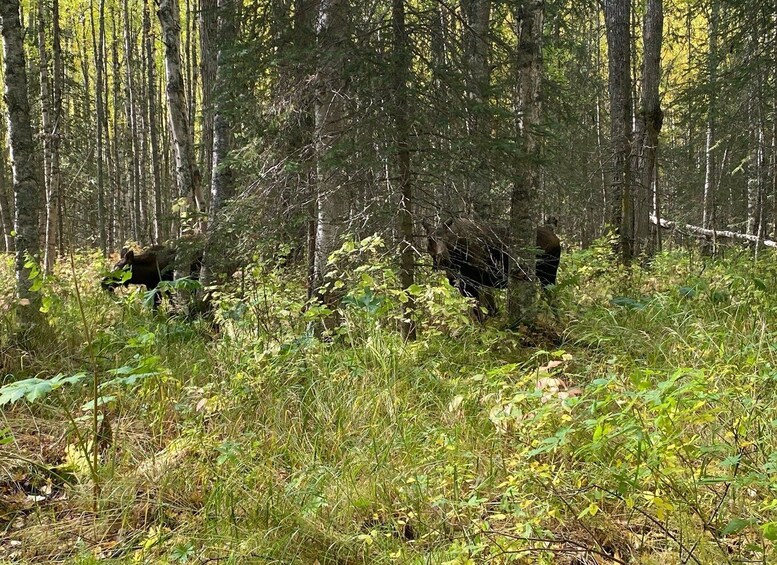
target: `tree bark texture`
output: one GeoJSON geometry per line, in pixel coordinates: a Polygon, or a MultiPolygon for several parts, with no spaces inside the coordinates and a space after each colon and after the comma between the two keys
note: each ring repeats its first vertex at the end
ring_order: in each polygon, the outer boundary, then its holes
{"type": "Polygon", "coordinates": [[[52,272],[54,260],[56,255],[56,212],[52,178],[53,157],[52,148],[52,142],[54,135],[52,120],[52,90],[49,72],[49,56],[46,39],[46,13],[44,1],[38,0],[38,37],[39,59],[39,75],[41,103],[41,136],[43,144],[43,161],[44,165],[43,186],[45,198],[45,209],[43,237],[44,241],[44,268],[47,275],[52,272]]]}
{"type": "Polygon", "coordinates": [[[205,205],[200,186],[200,174],[197,168],[194,156],[192,131],[189,117],[180,56],[180,24],[178,0],[161,0],[158,12],[165,48],[166,90],[170,124],[174,145],[175,167],[180,197],[185,200],[185,215],[192,213],[197,215],[195,229],[202,231],[200,214],[204,212],[205,205]]]}
{"type": "MultiPolygon", "coordinates": [[[[394,60],[393,71],[393,108],[395,128],[396,162],[400,199],[398,222],[398,230],[402,240],[400,246],[400,283],[403,289],[409,289],[414,283],[414,266],[416,261],[413,240],[413,194],[410,143],[410,127],[408,89],[407,83],[411,64],[409,38],[405,18],[405,0],[392,0],[392,16],[394,60]]],[[[404,306],[401,330],[404,339],[413,341],[416,337],[416,327],[413,317],[414,301],[409,292],[406,296],[407,301],[404,306]]]]}
{"type": "Polygon", "coordinates": [[[630,263],[633,256],[634,230],[634,214],[630,147],[632,132],[632,103],[630,73],[631,64],[630,33],[630,0],[605,0],[604,5],[607,40],[611,130],[612,160],[612,172],[609,199],[610,203],[609,220],[614,228],[618,229],[621,257],[624,264],[630,263]]]}
{"type": "Polygon", "coordinates": [[[99,242],[104,255],[108,253],[108,235],[107,228],[108,220],[105,199],[105,158],[106,152],[105,148],[106,142],[103,127],[105,123],[105,107],[103,95],[107,92],[104,88],[105,61],[104,56],[104,0],[99,0],[99,32],[95,24],[90,1],[90,13],[92,32],[93,51],[95,55],[96,77],[95,83],[96,125],[97,173],[97,194],[98,212],[97,217],[99,225],[99,242]]]}
{"type": "Polygon", "coordinates": [[[150,144],[150,156],[153,179],[154,217],[154,241],[158,243],[169,237],[171,232],[169,222],[164,216],[162,197],[163,188],[161,158],[157,115],[158,110],[156,82],[154,41],[152,35],[149,4],[150,0],[144,0],[143,9],[143,39],[146,63],[146,103],[145,108],[150,144]]]}
{"type": "Polygon", "coordinates": [[[536,222],[540,175],[540,140],[538,131],[541,115],[542,41],[544,6],[544,0],[525,0],[515,14],[519,42],[516,55],[516,76],[518,87],[516,107],[518,117],[517,131],[525,153],[525,160],[516,172],[511,194],[509,231],[510,235],[510,269],[517,271],[518,276],[510,276],[508,284],[508,314],[511,325],[531,323],[536,315],[535,301],[536,293],[535,274],[536,222]]]}
{"type": "Polygon", "coordinates": [[[650,231],[650,216],[655,199],[653,193],[656,189],[653,182],[660,131],[663,123],[663,112],[660,106],[659,88],[661,69],[661,51],[663,32],[663,0],[648,0],[646,13],[644,17],[642,88],[640,97],[638,118],[636,122],[637,130],[635,137],[639,165],[638,170],[639,180],[634,189],[635,197],[634,216],[635,214],[634,255],[642,253],[652,255],[654,251],[650,231]]]}
{"type": "MultiPolygon", "coordinates": [[[[216,29],[212,30],[214,39],[217,33],[219,38],[217,50],[210,49],[202,51],[203,67],[207,66],[204,60],[206,56],[215,58],[215,82],[213,86],[213,149],[209,159],[212,163],[211,196],[208,220],[208,231],[212,232],[218,220],[218,216],[226,201],[232,197],[232,171],[229,165],[228,158],[231,147],[232,133],[229,115],[232,99],[229,81],[229,59],[226,53],[237,35],[235,18],[236,12],[236,0],[218,0],[217,9],[218,13],[216,29]]],[[[211,277],[213,260],[215,255],[214,243],[210,238],[205,250],[201,275],[202,285],[209,285],[211,277]]],[[[211,45],[215,49],[216,45],[211,45]]]]}
{"type": "Polygon", "coordinates": [[[40,299],[39,294],[31,291],[30,269],[25,266],[29,257],[34,257],[39,251],[39,218],[43,193],[41,185],[43,170],[41,155],[34,141],[29,99],[26,65],[18,0],[3,0],[0,4],[0,23],[2,27],[4,54],[5,99],[8,115],[8,126],[13,176],[15,215],[14,221],[16,256],[15,266],[19,301],[17,310],[22,331],[28,331],[34,327],[38,318],[40,299]]]}
{"type": "Polygon", "coordinates": [[[491,8],[491,0],[461,0],[464,29],[464,51],[467,98],[467,130],[471,145],[473,165],[471,173],[467,180],[468,186],[465,206],[474,207],[475,216],[481,219],[493,217],[490,178],[485,147],[490,131],[487,108],[488,102],[487,96],[490,81],[489,52],[490,41],[489,36],[491,8]]]}
{"type": "MultiPolygon", "coordinates": [[[[202,181],[204,186],[211,187],[211,182],[214,141],[214,114],[215,110],[213,96],[217,75],[217,62],[219,46],[224,44],[225,38],[219,31],[219,16],[217,12],[220,11],[218,0],[200,0],[199,30],[200,46],[200,72],[202,88],[202,116],[201,125],[202,129],[201,144],[203,170],[202,181]]],[[[229,5],[229,9],[236,10],[235,6],[229,5]]],[[[213,205],[211,201],[211,210],[213,205]]]]}
{"type": "Polygon", "coordinates": [[[328,271],[327,261],[330,254],[338,248],[349,217],[350,203],[345,196],[347,192],[344,188],[346,178],[340,162],[342,157],[338,155],[337,146],[342,137],[344,129],[345,48],[348,40],[348,0],[321,0],[317,25],[317,38],[318,54],[316,84],[315,125],[315,140],[317,163],[317,214],[314,274],[316,292],[325,303],[334,306],[335,299],[325,287],[325,277],[328,271]]]}

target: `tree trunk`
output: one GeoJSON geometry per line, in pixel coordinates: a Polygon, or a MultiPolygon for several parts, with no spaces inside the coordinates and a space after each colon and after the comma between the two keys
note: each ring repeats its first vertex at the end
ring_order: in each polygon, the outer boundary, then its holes
{"type": "MultiPolygon", "coordinates": [[[[323,302],[331,307],[336,308],[337,299],[325,284],[328,270],[327,261],[330,254],[338,248],[349,216],[350,203],[346,197],[344,187],[346,178],[336,152],[337,146],[346,127],[344,123],[345,69],[346,55],[343,50],[349,38],[348,25],[348,0],[320,0],[317,33],[318,50],[315,116],[315,141],[317,161],[317,215],[314,275],[316,293],[323,302]]],[[[326,320],[325,327],[335,324],[337,320],[326,320]]]]}
{"type": "Polygon", "coordinates": [[[107,223],[108,221],[105,202],[105,138],[103,129],[105,109],[103,101],[104,51],[104,0],[99,0],[99,33],[95,26],[92,5],[90,1],[90,15],[91,21],[93,50],[95,54],[96,78],[95,82],[96,108],[97,121],[96,126],[97,170],[97,190],[99,242],[103,255],[107,254],[108,248],[107,223]],[[97,38],[99,34],[99,45],[97,38]]]}
{"type": "Polygon", "coordinates": [[[717,0],[711,0],[711,14],[708,27],[707,81],[710,91],[706,119],[705,170],[703,193],[702,220],[702,228],[711,229],[715,227],[715,201],[713,187],[713,183],[715,168],[714,149],[715,143],[715,120],[716,108],[714,91],[717,80],[717,46],[718,24],[718,7],[717,0]]]}
{"type": "Polygon", "coordinates": [[[609,220],[613,228],[618,229],[621,259],[624,264],[629,264],[633,257],[634,231],[634,214],[630,149],[632,130],[632,105],[630,71],[630,2],[626,0],[605,0],[604,4],[608,54],[612,157],[612,173],[609,198],[610,203],[609,220]]]}
{"type": "Polygon", "coordinates": [[[663,7],[662,0],[648,0],[647,9],[644,17],[642,89],[640,99],[636,133],[635,138],[639,167],[637,172],[639,176],[639,183],[635,185],[635,202],[634,213],[635,217],[634,250],[635,255],[642,253],[654,255],[649,219],[655,198],[654,172],[659,136],[663,121],[663,113],[660,106],[659,89],[661,65],[661,53],[663,22],[663,7]]]}
{"type": "Polygon", "coordinates": [[[52,121],[52,107],[51,84],[49,74],[49,60],[46,39],[46,13],[43,0],[38,0],[38,32],[40,93],[41,97],[41,134],[43,149],[43,187],[45,199],[45,210],[43,238],[44,242],[44,268],[47,275],[52,272],[54,259],[56,254],[55,227],[55,212],[52,182],[52,164],[53,160],[51,143],[54,135],[52,121]]]}
{"type": "Polygon", "coordinates": [[[32,291],[31,269],[26,266],[29,257],[35,257],[39,251],[39,218],[43,194],[41,186],[43,167],[40,153],[34,141],[28,92],[27,75],[18,0],[3,0],[0,4],[0,22],[2,26],[5,93],[13,174],[15,211],[14,228],[15,232],[17,293],[19,298],[17,305],[18,320],[22,331],[25,335],[35,327],[39,319],[40,294],[32,291]]]}
{"type": "Polygon", "coordinates": [[[466,96],[467,128],[471,146],[471,157],[473,161],[473,169],[467,181],[468,189],[465,206],[474,206],[475,215],[482,220],[493,217],[490,179],[485,147],[490,131],[486,110],[488,89],[490,80],[489,59],[489,37],[491,4],[491,0],[461,0],[461,6],[464,22],[464,50],[467,94],[466,96]]]}
{"type": "Polygon", "coordinates": [[[180,54],[180,28],[178,0],[160,0],[158,15],[161,24],[165,49],[166,88],[170,127],[174,142],[175,167],[179,193],[182,200],[181,213],[184,220],[191,214],[195,214],[194,223],[195,231],[202,231],[202,219],[201,215],[204,211],[204,204],[200,184],[200,174],[194,158],[192,130],[188,114],[188,108],[185,93],[180,54]]]}
{"type": "Polygon", "coordinates": [[[536,279],[535,275],[536,241],[536,213],[539,191],[539,172],[540,142],[538,130],[541,114],[542,40],[544,9],[544,0],[524,0],[520,8],[516,10],[515,17],[519,42],[516,55],[516,78],[518,86],[516,105],[518,135],[522,142],[526,157],[524,163],[517,170],[511,193],[509,234],[510,252],[510,275],[508,283],[507,304],[510,325],[514,327],[520,324],[531,324],[536,316],[536,279]]]}
{"type": "Polygon", "coordinates": [[[219,47],[216,42],[224,42],[224,37],[219,34],[218,15],[217,17],[218,0],[200,0],[199,32],[200,40],[200,70],[202,89],[202,124],[201,147],[202,154],[201,161],[203,170],[202,178],[203,186],[211,186],[214,143],[214,107],[213,94],[217,71],[217,52],[219,47]]]}
{"type": "Polygon", "coordinates": [[[133,222],[133,237],[137,240],[143,240],[142,234],[146,233],[144,207],[144,198],[141,192],[141,162],[142,158],[139,128],[134,79],[135,58],[134,45],[132,40],[131,15],[129,9],[128,0],[123,0],[124,23],[123,28],[125,55],[125,114],[130,133],[129,139],[130,161],[128,168],[130,182],[128,191],[132,196],[133,208],[132,212],[133,222]]]}
{"type": "Polygon", "coordinates": [[[62,136],[65,130],[65,114],[63,110],[63,97],[65,80],[61,41],[61,35],[59,5],[59,0],[52,0],[52,26],[53,76],[53,125],[51,143],[52,160],[51,169],[51,192],[54,200],[52,209],[47,211],[50,222],[53,226],[54,234],[47,233],[47,254],[52,247],[52,238],[54,241],[54,245],[58,245],[59,256],[64,256],[64,230],[62,208],[62,187],[61,156],[60,152],[62,136]]]}
{"type": "MultiPolygon", "coordinates": [[[[218,216],[225,203],[232,195],[232,171],[228,161],[229,152],[231,148],[231,126],[229,115],[233,101],[229,79],[230,66],[227,51],[231,46],[237,35],[236,24],[236,0],[219,0],[216,7],[218,11],[217,26],[213,31],[213,38],[218,34],[218,45],[210,44],[218,50],[206,49],[202,50],[203,66],[211,67],[211,63],[203,61],[206,55],[215,58],[215,80],[213,91],[214,98],[213,113],[213,138],[211,196],[208,221],[208,232],[212,232],[218,220],[218,216]]],[[[217,252],[214,248],[216,242],[210,237],[206,246],[201,273],[201,281],[204,287],[211,282],[212,264],[217,252]]]]}
{"type": "Polygon", "coordinates": [[[143,9],[143,39],[147,63],[146,74],[147,89],[146,110],[150,142],[150,153],[153,176],[154,218],[154,241],[158,243],[170,236],[169,224],[164,217],[162,203],[162,175],[159,136],[157,121],[157,96],[155,72],[155,56],[154,41],[152,36],[149,0],[144,0],[143,9]]]}
{"type": "Polygon", "coordinates": [[[3,247],[5,252],[11,252],[14,250],[11,232],[13,231],[13,212],[9,204],[8,191],[8,186],[6,173],[8,162],[8,149],[6,145],[7,136],[6,129],[7,124],[5,120],[0,120],[0,225],[3,235],[3,247]]]}
{"type": "Polygon", "coordinates": [[[111,9],[112,97],[113,154],[114,188],[113,207],[111,211],[114,234],[114,241],[123,242],[126,238],[127,219],[130,219],[130,233],[133,240],[142,241],[142,225],[139,210],[139,200],[134,190],[136,181],[135,169],[136,155],[133,147],[131,97],[129,87],[131,79],[127,76],[126,67],[132,57],[126,48],[126,37],[124,37],[128,23],[128,15],[122,6],[124,14],[122,18],[122,40],[117,30],[116,11],[111,9]],[[120,62],[119,50],[123,41],[124,49],[124,73],[120,62]],[[122,76],[125,82],[122,86],[122,76]]]}
{"type": "MultiPolygon", "coordinates": [[[[394,48],[393,75],[393,109],[395,126],[397,167],[400,198],[398,231],[402,239],[400,251],[400,283],[405,291],[414,284],[414,271],[415,257],[413,241],[413,195],[411,161],[409,105],[407,84],[411,63],[409,39],[405,21],[405,0],[392,0],[392,19],[394,48]]],[[[416,326],[413,317],[414,303],[412,295],[408,293],[405,297],[408,301],[404,304],[401,328],[403,338],[412,342],[416,337],[416,326]]]]}
{"type": "Polygon", "coordinates": [[[315,73],[315,63],[310,64],[315,50],[316,31],[315,24],[319,8],[318,0],[295,0],[294,11],[294,46],[301,55],[295,64],[293,80],[299,92],[299,99],[297,103],[297,129],[290,144],[290,153],[300,155],[301,167],[297,178],[298,200],[309,203],[305,207],[306,219],[305,234],[307,289],[307,298],[310,299],[314,294],[316,282],[315,275],[316,225],[317,218],[316,195],[315,149],[314,144],[315,117],[314,104],[315,92],[310,87],[308,77],[315,73]]]}

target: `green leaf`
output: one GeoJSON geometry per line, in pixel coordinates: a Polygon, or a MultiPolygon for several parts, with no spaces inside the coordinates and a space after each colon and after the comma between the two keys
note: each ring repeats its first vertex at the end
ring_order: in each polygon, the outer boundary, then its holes
{"type": "Polygon", "coordinates": [[[646,303],[628,297],[618,296],[620,297],[615,297],[610,301],[613,305],[625,307],[625,308],[635,310],[640,310],[646,307],[646,303]]]}
{"type": "Polygon", "coordinates": [[[691,298],[695,297],[697,293],[695,288],[686,286],[681,286],[679,289],[680,296],[684,298],[691,298]]]}
{"type": "Polygon", "coordinates": [[[48,393],[55,389],[50,381],[46,380],[42,380],[39,382],[31,385],[25,394],[27,401],[33,402],[48,395],[48,393]]]}
{"type": "Polygon", "coordinates": [[[0,388],[0,406],[7,404],[12,404],[23,398],[31,402],[34,402],[48,395],[49,393],[66,384],[75,384],[88,376],[84,373],[79,373],[67,376],[61,373],[49,379],[31,378],[15,382],[0,388]]]}
{"type": "Polygon", "coordinates": [[[777,522],[767,522],[761,526],[761,529],[765,538],[771,541],[777,541],[777,522]]]}
{"type": "Polygon", "coordinates": [[[725,526],[721,532],[723,536],[734,534],[746,528],[747,527],[756,523],[754,519],[748,519],[734,518],[725,526]]]}
{"type": "Polygon", "coordinates": [[[765,282],[760,278],[756,277],[753,277],[753,283],[754,285],[758,290],[765,291],[767,290],[767,286],[765,282]]]}
{"type": "MultiPolygon", "coordinates": [[[[116,400],[116,396],[101,396],[97,398],[97,406],[99,407],[110,403],[116,400]]],[[[90,400],[85,403],[81,406],[81,411],[85,412],[89,412],[93,410],[95,406],[95,400],[90,400]]]]}
{"type": "Polygon", "coordinates": [[[13,442],[14,438],[10,429],[11,428],[4,428],[0,430],[0,445],[7,445],[13,442]]]}

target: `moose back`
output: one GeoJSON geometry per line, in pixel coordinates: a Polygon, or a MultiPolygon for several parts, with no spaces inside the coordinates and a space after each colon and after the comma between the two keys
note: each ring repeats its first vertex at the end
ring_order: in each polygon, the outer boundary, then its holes
{"type": "MultiPolygon", "coordinates": [[[[435,268],[445,271],[452,285],[457,286],[464,296],[475,298],[484,303],[490,314],[494,313],[496,309],[491,294],[483,291],[484,288],[503,288],[507,285],[509,269],[509,256],[506,243],[507,235],[505,231],[487,227],[465,218],[454,218],[448,220],[436,228],[424,224],[427,233],[428,247],[435,268]]],[[[536,243],[537,248],[536,271],[537,278],[544,288],[555,284],[561,251],[560,240],[549,227],[541,226],[537,228],[536,243]]]]}

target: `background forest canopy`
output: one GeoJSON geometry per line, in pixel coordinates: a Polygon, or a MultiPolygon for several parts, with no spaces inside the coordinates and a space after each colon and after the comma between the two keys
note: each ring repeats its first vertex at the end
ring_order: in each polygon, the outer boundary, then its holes
{"type": "MultiPolygon", "coordinates": [[[[637,212],[702,226],[766,236],[776,233],[777,39],[777,9],[774,1],[724,0],[631,3],[627,33],[627,112],[629,144],[639,135],[646,21],[651,8],[663,14],[657,165],[645,188],[638,178],[618,181],[615,132],[609,127],[611,99],[605,15],[598,2],[505,3],[480,0],[403,2],[406,46],[397,42],[395,4],[333,2],[332,15],[312,0],[283,1],[189,0],[161,3],[176,12],[182,82],[177,86],[168,79],[169,38],[163,32],[160,6],[148,0],[27,0],[21,2],[31,115],[37,143],[45,154],[45,193],[40,230],[51,257],[69,248],[98,247],[108,253],[130,240],[146,244],[168,240],[209,211],[219,119],[228,136],[218,167],[227,180],[219,200],[240,202],[223,210],[221,246],[252,252],[257,242],[281,242],[304,249],[310,224],[327,204],[329,190],[341,204],[332,211],[356,237],[378,232],[398,242],[397,211],[402,203],[402,177],[412,185],[414,219],[462,215],[507,224],[511,192],[526,168],[539,163],[528,213],[536,223],[554,215],[567,246],[587,246],[608,224],[622,225],[620,199],[633,198],[637,212]],[[543,9],[538,121],[530,123],[522,83],[521,35],[528,10],[543,9]],[[191,146],[189,161],[176,165],[176,121],[170,119],[171,88],[176,89],[191,146]],[[333,94],[337,118],[323,125],[317,114],[326,93],[333,94]],[[410,156],[406,175],[397,163],[403,150],[410,156]],[[539,149],[527,149],[526,135],[539,138],[539,149]],[[402,86],[402,108],[397,109],[397,83],[402,86]],[[632,195],[620,195],[631,183],[632,195]]],[[[11,250],[14,210],[7,138],[5,134],[0,169],[1,248],[11,250]]],[[[640,167],[641,151],[634,145],[632,173],[640,167]]]]}

